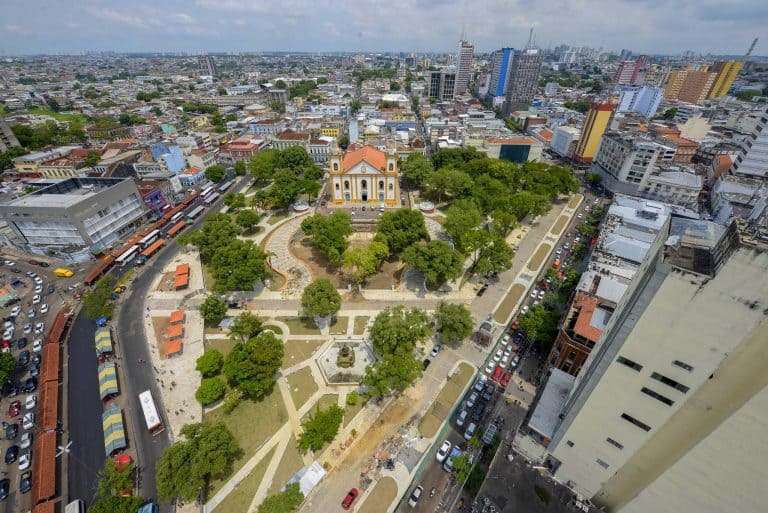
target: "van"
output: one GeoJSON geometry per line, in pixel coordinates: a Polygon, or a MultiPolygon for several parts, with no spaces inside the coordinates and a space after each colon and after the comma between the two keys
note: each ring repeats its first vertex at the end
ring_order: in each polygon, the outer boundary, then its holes
{"type": "Polygon", "coordinates": [[[475,432],[477,425],[473,422],[471,422],[467,428],[464,434],[464,438],[469,441],[473,436],[475,432]]]}
{"type": "Polygon", "coordinates": [[[67,268],[56,268],[52,273],[58,277],[68,278],[73,276],[74,272],[67,268]]]}
{"type": "Polygon", "coordinates": [[[65,508],[64,513],[85,513],[85,502],[79,499],[76,499],[68,504],[65,508]]]}
{"type": "Polygon", "coordinates": [[[461,427],[462,426],[463,426],[466,420],[468,415],[468,411],[466,410],[462,410],[457,417],[456,422],[457,426],[461,427]]]}

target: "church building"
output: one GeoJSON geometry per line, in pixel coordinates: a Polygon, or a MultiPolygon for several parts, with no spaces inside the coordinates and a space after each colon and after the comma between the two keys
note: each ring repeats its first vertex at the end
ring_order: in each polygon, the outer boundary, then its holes
{"type": "Polygon", "coordinates": [[[368,145],[363,146],[351,147],[342,155],[337,152],[330,156],[329,182],[328,186],[332,204],[341,206],[364,205],[369,205],[395,207],[399,205],[399,192],[397,159],[394,152],[386,153],[368,145]]]}

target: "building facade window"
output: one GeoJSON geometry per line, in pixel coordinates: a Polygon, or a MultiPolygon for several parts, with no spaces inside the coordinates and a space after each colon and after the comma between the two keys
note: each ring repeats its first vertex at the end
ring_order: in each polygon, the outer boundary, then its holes
{"type": "Polygon", "coordinates": [[[646,387],[641,388],[641,392],[669,406],[673,405],[674,401],[646,387]]]}
{"type": "Polygon", "coordinates": [[[623,450],[624,446],[619,442],[609,437],[607,439],[606,437],[606,442],[620,450],[623,450]]]}
{"type": "Polygon", "coordinates": [[[606,470],[609,468],[609,464],[602,460],[598,458],[597,460],[596,458],[596,463],[606,470]]]}
{"type": "Polygon", "coordinates": [[[651,430],[650,426],[635,418],[625,413],[621,413],[621,418],[647,432],[651,430]]]}
{"type": "Polygon", "coordinates": [[[694,368],[688,364],[684,362],[678,360],[674,360],[671,364],[689,372],[692,372],[694,368]]]}
{"type": "Polygon", "coordinates": [[[656,380],[662,383],[683,393],[687,393],[690,388],[672,379],[655,372],[651,374],[651,378],[656,380]]]}
{"type": "Polygon", "coordinates": [[[616,361],[638,372],[642,370],[643,366],[638,363],[621,356],[619,356],[616,361]]]}

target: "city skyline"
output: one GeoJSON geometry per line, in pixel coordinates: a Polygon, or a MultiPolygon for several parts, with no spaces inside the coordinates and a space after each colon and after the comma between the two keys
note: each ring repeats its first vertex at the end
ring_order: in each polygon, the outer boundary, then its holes
{"type": "MultiPolygon", "coordinates": [[[[139,0],[129,8],[117,1],[89,1],[76,5],[60,1],[46,3],[12,0],[3,8],[7,18],[0,24],[0,54],[75,53],[90,51],[145,52],[180,52],[293,51],[300,52],[377,51],[454,52],[462,30],[480,53],[506,46],[522,47],[533,25],[537,44],[544,48],[562,43],[618,50],[624,48],[647,54],[675,54],[688,50],[703,54],[738,55],[745,52],[752,38],[761,35],[768,20],[768,5],[738,0],[725,9],[715,2],[669,2],[665,0],[632,1],[590,0],[582,3],[569,0],[539,3],[526,0],[507,1],[497,0],[474,3],[469,9],[464,1],[396,0],[383,4],[374,0],[353,3],[294,0],[271,4],[229,0],[166,1],[158,3],[139,0]],[[386,16],[387,12],[408,13],[408,16],[386,16]],[[686,15],[686,23],[679,23],[681,12],[686,15]]],[[[761,56],[760,45],[754,53],[761,56]]]]}

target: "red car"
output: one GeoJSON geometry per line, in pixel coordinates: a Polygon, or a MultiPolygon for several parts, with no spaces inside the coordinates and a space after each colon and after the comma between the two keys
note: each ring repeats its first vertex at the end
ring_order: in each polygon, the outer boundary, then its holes
{"type": "Polygon", "coordinates": [[[12,402],[9,406],[8,413],[9,417],[13,418],[19,415],[19,414],[21,410],[21,402],[19,400],[12,402]]]}
{"type": "Polygon", "coordinates": [[[3,339],[0,343],[0,350],[2,350],[2,352],[10,352],[10,349],[11,341],[7,339],[3,339]]]}
{"type": "Polygon", "coordinates": [[[351,506],[358,496],[360,491],[356,488],[352,488],[345,497],[342,503],[342,507],[346,510],[350,509],[351,506]]]}

